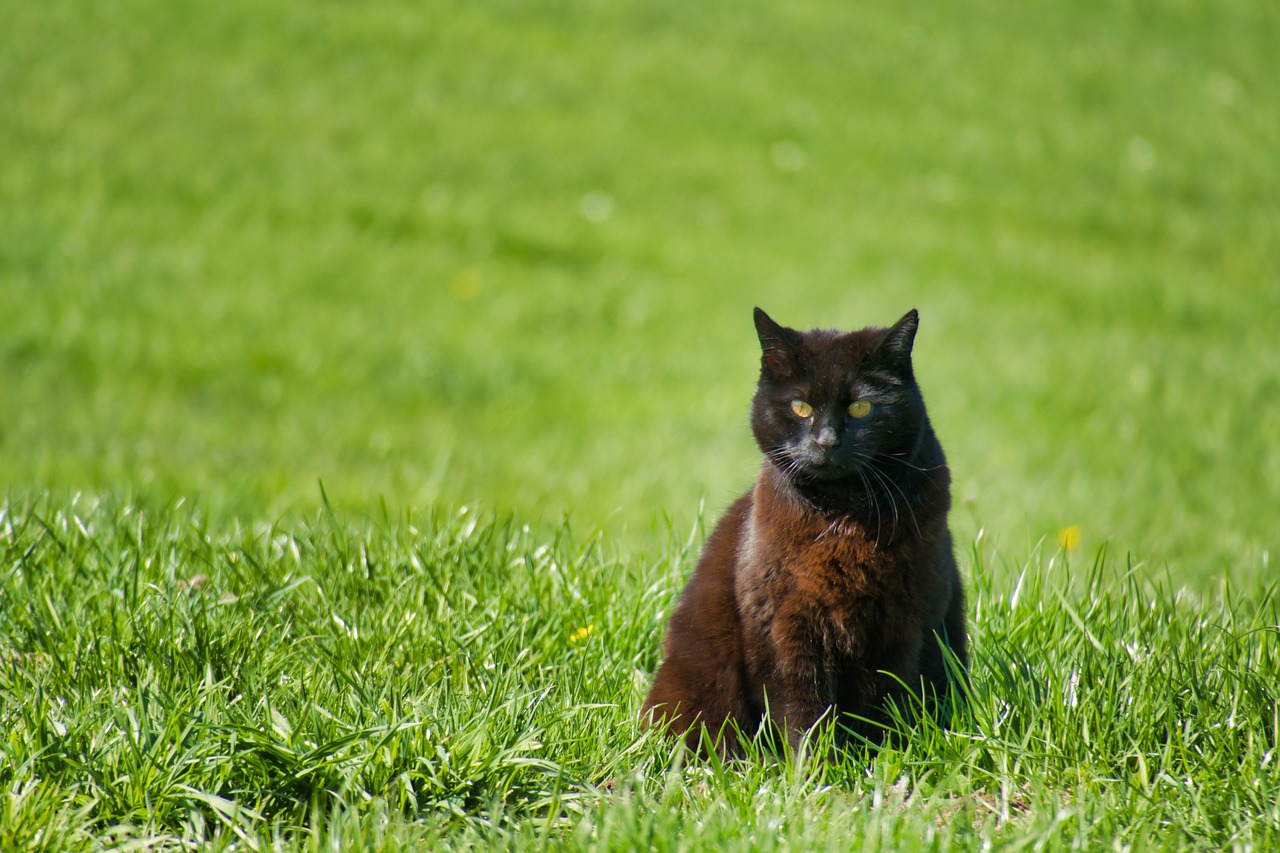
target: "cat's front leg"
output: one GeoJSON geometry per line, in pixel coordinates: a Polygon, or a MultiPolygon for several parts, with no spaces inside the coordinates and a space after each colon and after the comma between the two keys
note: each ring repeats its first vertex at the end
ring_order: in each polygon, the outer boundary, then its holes
{"type": "Polygon", "coordinates": [[[793,754],[798,749],[803,738],[834,704],[836,699],[830,677],[830,667],[822,633],[808,614],[798,610],[790,612],[784,606],[771,626],[770,637],[774,652],[775,676],[768,695],[769,715],[776,727],[784,733],[793,754]]]}
{"type": "Polygon", "coordinates": [[[774,719],[776,727],[785,736],[790,753],[794,755],[798,754],[804,738],[822,718],[831,705],[817,698],[812,692],[784,688],[778,691],[781,695],[776,707],[770,709],[770,716],[774,719]]]}

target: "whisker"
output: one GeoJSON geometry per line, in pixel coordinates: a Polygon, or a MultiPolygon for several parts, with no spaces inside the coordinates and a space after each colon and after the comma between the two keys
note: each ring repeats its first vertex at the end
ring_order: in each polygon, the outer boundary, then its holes
{"type": "Polygon", "coordinates": [[[875,547],[879,548],[882,529],[882,518],[878,500],[870,483],[865,476],[861,465],[855,470],[867,493],[870,498],[876,514],[876,530],[875,547]]]}
{"type": "Polygon", "coordinates": [[[889,486],[897,490],[898,494],[901,495],[908,511],[910,513],[913,524],[916,530],[917,536],[921,535],[919,524],[910,499],[900,485],[895,482],[887,473],[877,468],[873,461],[870,466],[873,471],[875,471],[878,477],[889,486]]]}
{"type": "MultiPolygon", "coordinates": [[[[874,477],[877,483],[884,484],[884,478],[875,468],[868,457],[864,454],[859,454],[866,465],[859,465],[859,473],[871,493],[874,501],[876,500],[873,490],[865,474],[869,474],[874,477]]],[[[884,494],[890,503],[890,507],[893,512],[893,527],[891,531],[891,540],[896,537],[898,522],[898,511],[895,498],[891,492],[886,489],[884,494]]]]}
{"type": "MultiPolygon", "coordinates": [[[[896,537],[900,514],[896,498],[894,496],[892,489],[897,488],[899,493],[902,494],[901,489],[894,484],[885,474],[873,465],[869,465],[868,470],[878,481],[886,486],[885,493],[890,501],[894,514],[894,523],[893,536],[896,537]]],[[[906,499],[905,493],[903,494],[904,502],[906,499]]],[[[910,512],[910,506],[908,501],[908,509],[910,512]]]]}
{"type": "Polygon", "coordinates": [[[881,459],[895,462],[919,473],[927,473],[939,470],[945,466],[942,465],[927,467],[921,467],[913,464],[902,458],[899,458],[901,454],[891,454],[883,452],[877,452],[871,455],[877,459],[881,459]]]}
{"type": "Polygon", "coordinates": [[[790,479],[800,470],[802,463],[785,447],[767,449],[766,455],[785,478],[790,479]]]}

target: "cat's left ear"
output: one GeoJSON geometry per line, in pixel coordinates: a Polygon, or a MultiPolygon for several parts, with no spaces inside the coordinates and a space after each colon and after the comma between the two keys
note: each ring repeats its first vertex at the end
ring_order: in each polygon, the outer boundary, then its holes
{"type": "Polygon", "coordinates": [[[888,332],[879,346],[879,350],[885,354],[897,360],[905,360],[910,357],[918,326],[919,319],[917,310],[913,308],[904,315],[888,332]]]}

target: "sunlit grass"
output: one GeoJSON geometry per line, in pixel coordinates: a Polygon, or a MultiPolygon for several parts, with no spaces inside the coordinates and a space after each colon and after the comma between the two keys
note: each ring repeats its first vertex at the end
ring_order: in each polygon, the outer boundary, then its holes
{"type": "Polygon", "coordinates": [[[215,527],[199,511],[40,501],[0,507],[0,546],[6,571],[0,603],[0,791],[0,831],[5,848],[87,849],[107,839],[320,849],[332,843],[408,849],[425,843],[546,845],[598,849],[639,846],[891,848],[977,849],[990,842],[1266,849],[1280,841],[1277,687],[1280,682],[1280,617],[1273,587],[1222,584],[1205,597],[1104,558],[1074,566],[1065,553],[1039,553],[1009,565],[979,542],[972,553],[971,605],[975,652],[971,695],[948,732],[926,718],[875,756],[855,749],[832,755],[826,731],[808,749],[831,760],[775,761],[764,754],[727,766],[682,756],[671,741],[638,731],[637,710],[656,657],[663,617],[692,561],[691,537],[673,535],[662,553],[617,552],[609,541],[470,513],[366,519],[317,516],[311,523],[215,527]]]}

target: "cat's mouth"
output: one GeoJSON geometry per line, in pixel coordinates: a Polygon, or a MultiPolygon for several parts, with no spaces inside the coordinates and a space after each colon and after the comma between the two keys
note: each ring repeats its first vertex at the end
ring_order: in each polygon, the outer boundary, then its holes
{"type": "Polygon", "coordinates": [[[851,471],[829,454],[816,450],[798,450],[789,454],[791,462],[790,468],[793,474],[805,479],[827,481],[843,479],[852,475],[851,471]]]}
{"type": "Polygon", "coordinates": [[[802,473],[811,479],[816,480],[831,481],[844,479],[852,475],[844,466],[833,463],[829,460],[819,462],[808,465],[802,469],[802,473]]]}

